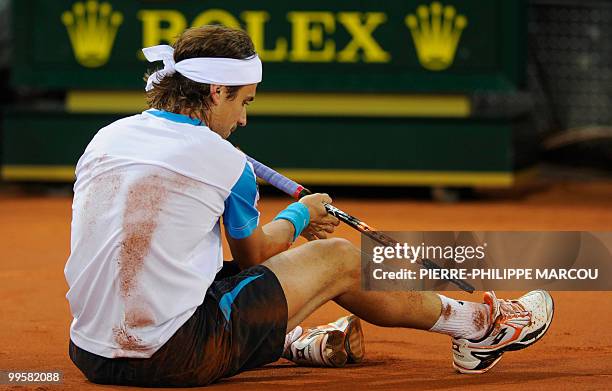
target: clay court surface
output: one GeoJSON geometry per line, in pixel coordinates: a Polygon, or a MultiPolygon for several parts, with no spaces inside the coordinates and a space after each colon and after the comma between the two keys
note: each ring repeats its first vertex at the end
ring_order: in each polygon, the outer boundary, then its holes
{"type": "MultiPolygon", "coordinates": [[[[552,326],[543,340],[527,350],[507,354],[491,372],[483,375],[469,376],[454,374],[451,365],[449,338],[420,331],[380,328],[365,324],[367,357],[363,363],[339,369],[328,369],[297,367],[283,360],[263,368],[247,372],[214,385],[209,388],[231,390],[342,390],[346,389],[391,390],[399,389],[434,390],[481,388],[491,390],[595,390],[612,388],[612,292],[553,292],[557,311],[552,326]]],[[[86,381],[69,360],[67,350],[70,316],[68,304],[64,296],[67,288],[62,271],[69,252],[71,196],[27,196],[12,193],[0,195],[0,320],[0,369],[23,370],[61,370],[64,374],[63,385],[20,386],[14,388],[43,390],[62,389],[129,389],[125,387],[97,386],[86,381]]],[[[612,183],[559,184],[534,191],[520,197],[442,204],[425,201],[371,199],[367,200],[336,199],[335,205],[380,229],[393,230],[612,230],[612,183]]],[[[328,304],[314,313],[304,325],[322,324],[346,313],[334,304],[328,304]]],[[[286,198],[268,198],[259,202],[264,221],[269,220],[289,202],[286,198]]],[[[359,244],[359,234],[342,226],[336,234],[359,244]]],[[[481,293],[455,295],[480,301],[481,293]]],[[[498,296],[507,297],[511,293],[499,292],[498,296]]]]}

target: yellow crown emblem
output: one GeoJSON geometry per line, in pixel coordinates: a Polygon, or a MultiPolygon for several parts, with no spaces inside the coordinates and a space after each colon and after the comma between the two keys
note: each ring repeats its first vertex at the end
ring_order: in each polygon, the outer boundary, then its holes
{"type": "Polygon", "coordinates": [[[86,2],[78,2],[73,5],[72,11],[65,11],[61,16],[62,23],[66,26],[76,60],[85,67],[92,68],[99,67],[107,63],[112,49],[118,28],[123,23],[123,17],[121,13],[113,10],[111,5],[107,2],[99,4],[97,0],[90,0],[86,2]]]}
{"type": "Polygon", "coordinates": [[[463,30],[467,25],[467,18],[463,15],[457,15],[455,8],[449,5],[444,7],[438,2],[432,2],[429,8],[424,5],[419,6],[416,12],[417,16],[410,14],[404,19],[411,32],[419,61],[424,68],[434,71],[440,71],[449,67],[453,62],[460,37],[463,30]]]}

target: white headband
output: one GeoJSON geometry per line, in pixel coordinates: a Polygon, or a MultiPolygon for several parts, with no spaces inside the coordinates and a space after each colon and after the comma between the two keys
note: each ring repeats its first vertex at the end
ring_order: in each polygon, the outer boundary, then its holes
{"type": "Polygon", "coordinates": [[[248,59],[216,58],[207,57],[203,58],[190,58],[175,63],[174,58],[174,50],[171,46],[165,45],[158,45],[142,49],[143,53],[149,62],[160,61],[164,62],[164,68],[155,72],[149,76],[145,90],[148,91],[154,87],[152,83],[159,83],[165,76],[178,72],[189,79],[200,83],[224,85],[225,86],[238,86],[259,83],[262,79],[262,64],[257,54],[248,59]]]}

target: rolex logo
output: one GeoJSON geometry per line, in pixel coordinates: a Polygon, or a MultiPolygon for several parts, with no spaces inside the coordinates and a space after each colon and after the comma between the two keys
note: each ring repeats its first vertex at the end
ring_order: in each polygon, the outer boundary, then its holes
{"type": "Polygon", "coordinates": [[[95,0],[89,0],[85,2],[76,2],[73,6],[71,11],[65,11],[61,16],[62,23],[66,26],[76,60],[85,67],[92,68],[100,67],[108,62],[112,50],[118,27],[123,23],[123,17],[120,12],[112,10],[112,6],[108,2],[100,3],[95,0]]]}
{"type": "Polygon", "coordinates": [[[410,13],[405,19],[405,23],[410,29],[415,46],[419,62],[425,68],[432,71],[440,71],[446,69],[452,65],[460,38],[462,31],[467,25],[467,18],[463,15],[457,15],[455,8],[449,5],[444,7],[438,2],[432,2],[429,7],[422,5],[417,8],[416,15],[410,13]]]}

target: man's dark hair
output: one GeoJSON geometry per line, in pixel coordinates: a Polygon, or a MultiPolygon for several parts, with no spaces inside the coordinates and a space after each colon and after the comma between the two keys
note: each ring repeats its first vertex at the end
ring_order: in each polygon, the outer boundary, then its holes
{"type": "MultiPolygon", "coordinates": [[[[256,54],[252,40],[244,31],[217,25],[208,25],[201,27],[188,29],[174,42],[174,61],[178,62],[189,58],[208,57],[242,59],[250,58],[256,54]]],[[[167,75],[158,83],[154,83],[154,88],[145,93],[148,107],[176,113],[182,112],[187,113],[193,118],[206,118],[206,114],[211,104],[210,85],[193,81],[176,72],[171,75],[167,75]]],[[[227,86],[228,94],[226,99],[234,99],[238,91],[243,86],[227,86]]],[[[150,73],[144,76],[146,81],[150,73]]]]}

